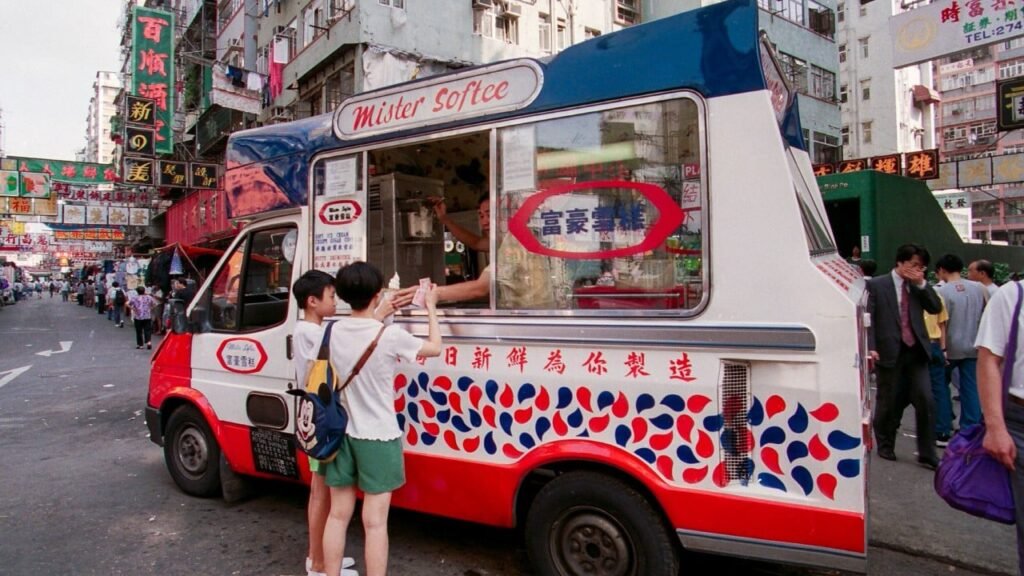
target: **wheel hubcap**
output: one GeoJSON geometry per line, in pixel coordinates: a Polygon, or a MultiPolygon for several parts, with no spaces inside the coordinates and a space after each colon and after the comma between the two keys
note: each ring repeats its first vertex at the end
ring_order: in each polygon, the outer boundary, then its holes
{"type": "Polygon", "coordinates": [[[563,573],[573,575],[624,576],[630,574],[633,557],[631,544],[626,534],[620,526],[605,514],[595,510],[585,510],[568,514],[553,536],[552,543],[555,549],[555,556],[563,573]]]}
{"type": "Polygon", "coordinates": [[[178,459],[184,472],[193,476],[199,476],[204,472],[207,466],[208,454],[208,449],[205,437],[200,431],[195,428],[191,427],[182,431],[178,440],[178,459]]]}

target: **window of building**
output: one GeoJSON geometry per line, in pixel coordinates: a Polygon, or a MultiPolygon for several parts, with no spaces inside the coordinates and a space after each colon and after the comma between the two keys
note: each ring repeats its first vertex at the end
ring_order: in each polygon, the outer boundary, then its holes
{"type": "Polygon", "coordinates": [[[810,95],[822,99],[829,101],[833,101],[835,97],[835,74],[832,72],[811,64],[811,72],[810,95]]]}
{"type": "Polygon", "coordinates": [[[510,44],[519,44],[519,37],[518,18],[504,16],[500,16],[495,19],[495,26],[496,38],[510,44]]]}
{"type": "Polygon", "coordinates": [[[848,146],[850,142],[850,128],[848,125],[844,125],[841,129],[841,140],[842,146],[848,146]]]}
{"type": "Polygon", "coordinates": [[[588,40],[597,37],[601,35],[601,31],[595,29],[589,28],[584,28],[584,38],[588,40]]]}
{"type": "Polygon", "coordinates": [[[783,52],[777,52],[778,58],[783,72],[795,90],[801,93],[808,93],[807,66],[805,61],[783,52]]]}
{"type": "Polygon", "coordinates": [[[615,13],[614,18],[617,23],[631,25],[639,23],[641,18],[640,5],[640,0],[615,0],[614,5],[615,13]]]}
{"type": "Polygon", "coordinates": [[[309,5],[302,13],[302,46],[305,47],[311,43],[324,32],[324,28],[322,4],[320,0],[317,0],[309,5]]]}
{"type": "Polygon", "coordinates": [[[704,234],[707,222],[702,206],[706,192],[702,177],[691,178],[685,167],[701,165],[703,136],[696,102],[684,98],[548,120],[499,130],[500,156],[529,157],[535,171],[524,175],[520,169],[500,173],[497,218],[497,251],[493,264],[498,310],[694,310],[702,304],[707,281],[704,234]],[[682,223],[648,251],[641,249],[654,225],[661,219],[660,210],[680,210],[682,223]],[[525,203],[536,199],[538,188],[552,192],[537,204],[525,203]]]}
{"type": "Polygon", "coordinates": [[[837,137],[816,131],[812,132],[813,150],[813,163],[833,163],[841,160],[841,150],[839,146],[840,141],[837,137]]]}
{"type": "Polygon", "coordinates": [[[847,44],[840,44],[838,47],[839,63],[845,63],[847,58],[847,44]]]}
{"type": "Polygon", "coordinates": [[[869,58],[869,37],[866,37],[858,39],[858,44],[861,58],[865,59],[869,58]]]}
{"type": "Polygon", "coordinates": [[[381,5],[389,6],[393,8],[400,9],[405,9],[405,0],[378,0],[381,5]]]}
{"type": "Polygon", "coordinates": [[[474,10],[474,34],[503,41],[512,44],[519,44],[519,35],[518,18],[504,15],[498,15],[494,7],[474,10]]]}
{"type": "Polygon", "coordinates": [[[1023,36],[1004,42],[1004,50],[1010,50],[1022,47],[1024,47],[1024,36],[1023,36]]]}
{"type": "Polygon", "coordinates": [[[999,63],[999,79],[1006,79],[1024,75],[1024,58],[1015,60],[999,63]]]}
{"type": "Polygon", "coordinates": [[[985,84],[985,83],[994,82],[996,77],[996,70],[995,66],[988,66],[980,68],[975,68],[972,80],[974,85],[985,84]]]}
{"type": "Polygon", "coordinates": [[[837,4],[836,17],[837,21],[841,23],[845,21],[846,5],[843,1],[837,4]]]}
{"type": "Polygon", "coordinates": [[[861,100],[866,101],[870,100],[871,94],[871,79],[866,79],[860,81],[861,100]]]}
{"type": "Polygon", "coordinates": [[[569,45],[567,25],[564,19],[559,18],[557,22],[556,39],[557,37],[557,49],[560,51],[565,49],[569,45]]]}
{"type": "Polygon", "coordinates": [[[813,0],[808,0],[808,27],[813,31],[829,38],[833,38],[835,31],[835,15],[831,9],[813,0]]]}
{"type": "Polygon", "coordinates": [[[872,141],[872,131],[873,121],[861,122],[861,133],[862,143],[866,144],[870,144],[872,141]]]}
{"type": "Polygon", "coordinates": [[[540,14],[538,27],[539,47],[542,52],[551,52],[551,23],[550,16],[546,14],[540,14]]]}
{"type": "Polygon", "coordinates": [[[493,8],[474,9],[473,34],[480,35],[489,38],[495,38],[495,26],[496,12],[493,8]]]}
{"type": "Polygon", "coordinates": [[[840,84],[840,91],[839,98],[841,103],[848,103],[848,84],[840,84]]]}

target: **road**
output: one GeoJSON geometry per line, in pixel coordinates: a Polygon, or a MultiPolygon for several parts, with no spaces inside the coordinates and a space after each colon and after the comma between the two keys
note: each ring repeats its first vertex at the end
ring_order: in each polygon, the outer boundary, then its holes
{"type": "MultiPolygon", "coordinates": [[[[130,324],[120,330],[94,311],[45,296],[0,310],[0,537],[0,575],[229,575],[280,576],[304,574],[306,489],[282,483],[259,483],[254,497],[234,505],[189,497],[177,490],[164,466],[162,451],[148,439],[142,411],[145,405],[149,352],[136,350],[130,324]]],[[[391,517],[391,574],[401,575],[485,576],[531,574],[518,532],[494,529],[396,510],[391,517]]],[[[945,563],[882,548],[871,548],[869,574],[881,576],[939,576],[999,573],[967,570],[945,563]]],[[[687,555],[682,574],[736,574],[806,576],[833,573],[699,555],[687,555]]],[[[984,540],[972,551],[980,557],[1005,555],[1005,539],[996,539],[987,551],[984,540]]],[[[352,555],[361,556],[362,533],[354,526],[350,538],[352,555]]],[[[962,527],[944,524],[931,529],[957,534],[962,527]]],[[[975,565],[970,558],[952,559],[957,564],[975,565]]]]}

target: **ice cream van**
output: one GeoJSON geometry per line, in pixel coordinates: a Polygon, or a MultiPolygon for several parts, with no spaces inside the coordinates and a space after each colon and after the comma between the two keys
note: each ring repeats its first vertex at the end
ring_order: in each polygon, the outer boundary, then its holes
{"type": "MultiPolygon", "coordinates": [[[[289,286],[310,267],[333,273],[352,261],[369,260],[405,287],[426,278],[443,287],[489,277],[489,293],[478,300],[442,303],[443,355],[401,366],[394,380],[396,416],[404,434],[408,483],[393,495],[396,507],[487,525],[522,529],[537,574],[677,575],[683,549],[858,571],[865,570],[870,407],[866,385],[863,278],[838,256],[799,127],[795,97],[758,26],[756,3],[731,0],[592,39],[544,61],[521,59],[459,70],[349,97],[331,114],[234,133],[229,139],[225,185],[231,217],[245,225],[188,305],[175,311],[175,328],[153,356],[146,417],[153,441],[163,446],[169,472],[183,492],[213,497],[229,479],[245,476],[308,482],[308,466],[295,444],[291,334],[300,315],[289,286]],[[458,226],[485,239],[468,244],[452,231],[458,226]],[[448,212],[443,221],[434,214],[439,200],[448,212]]],[[[426,335],[426,315],[413,307],[395,314],[394,322],[415,335],[426,335]]]]}

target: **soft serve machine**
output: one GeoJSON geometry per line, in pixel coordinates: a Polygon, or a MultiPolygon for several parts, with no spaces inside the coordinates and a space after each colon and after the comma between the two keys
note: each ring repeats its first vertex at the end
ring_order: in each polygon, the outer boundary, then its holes
{"type": "Polygon", "coordinates": [[[397,272],[403,286],[413,285],[421,278],[430,278],[435,284],[445,285],[443,227],[434,215],[431,198],[440,199],[445,195],[443,181],[397,173],[391,173],[370,178],[368,205],[369,225],[368,260],[379,267],[387,280],[397,272]]]}

